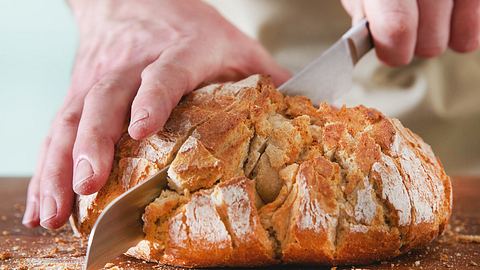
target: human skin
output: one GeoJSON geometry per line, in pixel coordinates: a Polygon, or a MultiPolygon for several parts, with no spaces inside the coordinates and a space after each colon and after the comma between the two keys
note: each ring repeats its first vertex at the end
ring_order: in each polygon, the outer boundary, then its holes
{"type": "Polygon", "coordinates": [[[408,64],[415,55],[422,58],[429,58],[439,56],[449,47],[458,52],[471,52],[478,49],[480,42],[480,1],[476,0],[342,0],[342,4],[351,16],[354,23],[365,17],[367,18],[374,41],[378,58],[389,66],[399,66],[408,64]]]}
{"type": "MultiPolygon", "coordinates": [[[[246,36],[228,22],[213,8],[198,0],[71,0],[70,4],[79,28],[80,42],[72,75],[71,86],[42,146],[36,169],[29,185],[23,224],[29,227],[42,226],[49,229],[57,228],[64,224],[70,215],[73,203],[74,193],[86,195],[96,192],[104,185],[112,166],[115,141],[119,139],[125,124],[129,119],[128,132],[133,139],[142,139],[161,130],[170,113],[182,96],[203,83],[238,79],[256,73],[270,74],[277,85],[288,79],[291,74],[276,63],[261,45],[246,36]]],[[[460,52],[472,51],[478,48],[480,32],[480,0],[456,0],[341,0],[355,22],[366,16],[369,21],[378,57],[387,64],[394,66],[408,64],[414,55],[432,57],[441,54],[448,46],[460,52]]]]}

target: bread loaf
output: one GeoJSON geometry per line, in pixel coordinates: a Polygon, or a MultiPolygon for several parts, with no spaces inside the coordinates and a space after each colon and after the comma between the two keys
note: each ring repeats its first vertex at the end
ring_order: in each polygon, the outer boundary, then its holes
{"type": "Polygon", "coordinates": [[[197,90],[185,97],[173,111],[163,131],[145,140],[135,141],[125,134],[117,144],[113,169],[106,185],[96,194],[78,197],[75,206],[73,226],[83,235],[87,235],[102,209],[114,198],[168,165],[169,187],[146,208],[143,216],[145,239],[129,250],[128,255],[150,261],[177,266],[196,267],[225,266],[257,266],[283,263],[335,265],[344,264],[360,264],[388,259],[430,242],[444,230],[450,216],[452,196],[450,180],[429,146],[421,138],[402,126],[398,120],[386,117],[379,112],[362,106],[338,109],[323,103],[316,109],[306,97],[285,97],[277,91],[267,77],[256,75],[236,83],[214,84],[197,90]]]}

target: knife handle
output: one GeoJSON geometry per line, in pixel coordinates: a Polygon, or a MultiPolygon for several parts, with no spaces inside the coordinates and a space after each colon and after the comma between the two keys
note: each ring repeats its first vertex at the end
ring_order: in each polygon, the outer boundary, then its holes
{"type": "Polygon", "coordinates": [[[349,47],[352,60],[354,65],[368,52],[374,47],[373,40],[369,28],[369,22],[365,19],[363,19],[355,25],[348,31],[342,36],[342,39],[347,40],[349,47]]]}

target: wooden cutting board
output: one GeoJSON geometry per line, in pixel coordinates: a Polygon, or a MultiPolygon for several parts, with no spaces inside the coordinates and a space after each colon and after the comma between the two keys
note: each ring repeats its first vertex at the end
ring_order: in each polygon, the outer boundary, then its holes
{"type": "MultiPolygon", "coordinates": [[[[70,228],[66,226],[56,231],[47,231],[39,228],[31,230],[22,226],[21,222],[28,179],[22,178],[0,178],[0,270],[9,269],[81,269],[86,244],[73,237],[70,228]]],[[[454,209],[450,227],[442,237],[428,246],[392,260],[366,266],[353,266],[332,268],[328,267],[282,266],[269,267],[273,269],[412,269],[480,269],[480,177],[457,177],[453,179],[454,203],[454,209]]],[[[142,262],[122,255],[109,265],[105,269],[176,269],[171,267],[142,262]]]]}

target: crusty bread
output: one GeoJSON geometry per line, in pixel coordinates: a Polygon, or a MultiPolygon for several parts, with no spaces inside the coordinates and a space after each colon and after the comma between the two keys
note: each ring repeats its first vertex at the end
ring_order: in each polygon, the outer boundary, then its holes
{"type": "Polygon", "coordinates": [[[115,197],[169,164],[169,188],[147,207],[143,216],[145,239],[128,251],[129,255],[146,260],[172,265],[191,267],[226,266],[255,266],[281,263],[324,264],[330,265],[366,263],[390,258],[430,242],[444,230],[451,212],[451,184],[440,163],[426,143],[395,119],[390,119],[375,110],[363,107],[337,109],[323,103],[317,109],[304,97],[285,97],[277,91],[267,77],[256,75],[236,83],[216,84],[198,90],[185,97],[173,112],[163,131],[143,141],[134,141],[126,134],[118,143],[112,172],[107,184],[97,194],[79,197],[75,206],[73,226],[84,236],[88,233],[102,209],[115,197]]]}

